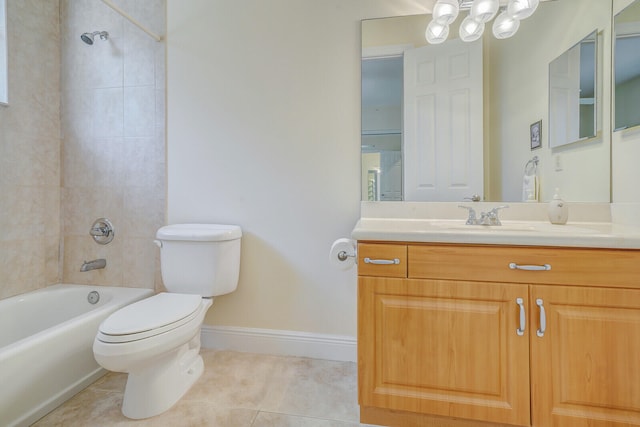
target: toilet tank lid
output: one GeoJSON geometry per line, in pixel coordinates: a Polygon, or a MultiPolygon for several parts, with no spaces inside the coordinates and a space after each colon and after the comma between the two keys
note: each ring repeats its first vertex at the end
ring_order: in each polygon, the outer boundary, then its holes
{"type": "Polygon", "coordinates": [[[160,228],[156,234],[156,238],[160,240],[183,241],[222,241],[233,240],[241,238],[242,234],[241,228],[236,225],[212,224],[172,224],[160,228]]]}

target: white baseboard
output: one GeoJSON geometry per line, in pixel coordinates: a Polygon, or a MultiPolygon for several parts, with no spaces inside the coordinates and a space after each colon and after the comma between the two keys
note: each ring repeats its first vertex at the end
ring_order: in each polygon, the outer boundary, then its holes
{"type": "Polygon", "coordinates": [[[357,341],[355,337],[335,335],[318,334],[294,331],[248,328],[225,326],[218,326],[202,325],[201,340],[203,348],[270,354],[294,356],[331,360],[357,362],[357,341]]]}

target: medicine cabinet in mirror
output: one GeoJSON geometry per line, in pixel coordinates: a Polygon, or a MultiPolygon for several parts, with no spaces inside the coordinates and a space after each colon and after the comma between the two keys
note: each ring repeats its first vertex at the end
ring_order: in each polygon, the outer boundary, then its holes
{"type": "Polygon", "coordinates": [[[549,66],[549,143],[550,147],[557,147],[595,136],[597,123],[596,116],[596,108],[597,84],[596,75],[597,31],[593,31],[579,42],[551,62],[549,66]]]}
{"type": "MultiPolygon", "coordinates": [[[[612,2],[587,0],[541,1],[534,15],[524,20],[515,36],[502,40],[495,39],[490,31],[474,43],[463,43],[455,37],[462,13],[451,27],[449,39],[439,45],[428,45],[424,36],[431,15],[400,16],[362,21],[362,83],[361,200],[390,201],[460,201],[477,193],[485,201],[523,202],[525,165],[537,156],[540,189],[537,201],[550,201],[556,186],[567,201],[594,202],[610,202],[611,164],[610,87],[602,82],[610,81],[612,2]],[[434,144],[422,145],[425,139],[440,142],[451,135],[430,136],[430,121],[407,125],[407,113],[414,102],[407,102],[407,73],[412,72],[405,64],[407,54],[440,47],[451,53],[461,44],[471,50],[447,61],[459,64],[480,55],[475,68],[466,69],[480,84],[479,105],[474,97],[453,99],[452,108],[470,108],[481,117],[478,126],[470,115],[466,123],[456,123],[453,128],[457,133],[444,144],[446,151],[442,160],[433,155],[426,161],[421,157],[433,154],[434,144]],[[593,33],[595,40],[584,40],[584,51],[592,41],[594,68],[604,71],[596,73],[592,91],[583,87],[582,99],[577,100],[580,110],[589,112],[591,131],[575,131],[580,144],[552,145],[549,136],[549,64],[586,36],[593,33]],[[419,176],[424,182],[437,174],[446,178],[458,192],[453,198],[414,197],[407,183],[416,182],[411,176],[419,176]],[[530,140],[531,125],[542,121],[540,144],[533,145],[530,140]],[[418,132],[413,149],[407,142],[411,132],[418,132]],[[471,175],[477,163],[481,175],[471,175]],[[415,162],[414,170],[406,160],[415,162]],[[477,53],[469,46],[476,44],[477,53]]],[[[445,108],[424,97],[418,114],[440,123],[445,108]]],[[[422,67],[417,72],[420,79],[431,79],[431,67],[422,67]]]]}
{"type": "Polygon", "coordinates": [[[640,1],[636,1],[615,16],[615,37],[614,58],[615,104],[614,113],[615,121],[614,130],[620,130],[640,125],[640,1]]]}

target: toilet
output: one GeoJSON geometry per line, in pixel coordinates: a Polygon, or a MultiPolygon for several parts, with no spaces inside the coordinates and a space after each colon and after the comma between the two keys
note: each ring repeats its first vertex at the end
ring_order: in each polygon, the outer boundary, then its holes
{"type": "Polygon", "coordinates": [[[110,315],[99,327],[93,346],[95,360],[107,370],[128,373],[121,413],[132,419],[148,418],[164,412],[176,403],[202,374],[204,366],[200,351],[200,333],[203,320],[215,296],[233,292],[237,287],[239,274],[241,229],[234,225],[200,224],[176,224],[162,227],[157,231],[155,243],[160,247],[161,276],[167,291],[124,307],[110,315]]]}

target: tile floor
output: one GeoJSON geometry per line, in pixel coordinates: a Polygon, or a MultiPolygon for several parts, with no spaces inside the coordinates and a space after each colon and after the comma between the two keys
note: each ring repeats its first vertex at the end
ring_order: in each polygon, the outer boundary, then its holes
{"type": "Polygon", "coordinates": [[[359,409],[357,402],[357,371],[355,363],[330,361],[304,358],[244,353],[203,349],[202,353],[205,363],[205,372],[199,380],[175,406],[165,413],[149,419],[137,421],[129,420],[121,414],[120,409],[126,378],[125,374],[109,373],[36,423],[35,427],[56,426],[153,426],[287,427],[358,427],[359,409]]]}

